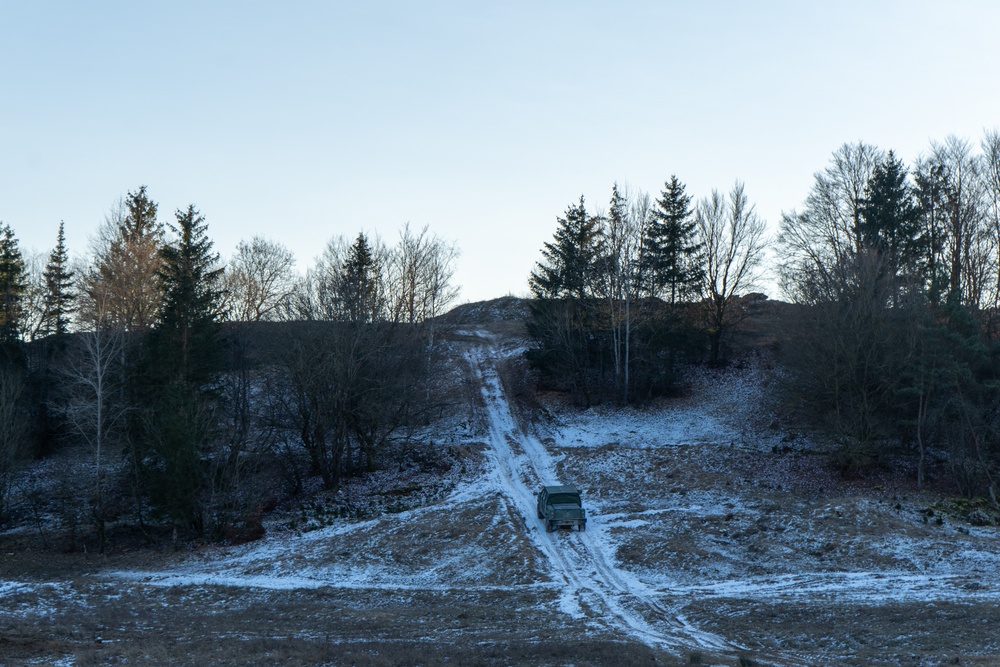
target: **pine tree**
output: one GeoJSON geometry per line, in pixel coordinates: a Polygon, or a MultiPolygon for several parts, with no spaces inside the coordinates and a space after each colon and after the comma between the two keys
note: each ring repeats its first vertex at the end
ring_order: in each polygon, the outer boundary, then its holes
{"type": "Polygon", "coordinates": [[[124,239],[128,242],[138,241],[162,231],[156,219],[159,206],[147,196],[147,186],[143,185],[135,192],[129,192],[125,202],[127,213],[122,229],[124,239]]]}
{"type": "Polygon", "coordinates": [[[218,253],[212,251],[213,244],[207,235],[207,225],[194,206],[190,205],[186,210],[176,211],[176,223],[170,226],[178,238],[161,250],[161,267],[158,273],[164,296],[155,338],[169,362],[176,380],[201,385],[214,371],[218,322],[221,309],[221,278],[223,271],[218,253]]]}
{"type": "Polygon", "coordinates": [[[653,294],[662,294],[672,305],[693,293],[697,288],[701,273],[695,258],[700,247],[696,240],[696,223],[691,206],[691,197],[686,194],[685,185],[673,174],[656,202],[653,222],[648,228],[643,239],[643,271],[648,288],[653,294]]]}
{"type": "Polygon", "coordinates": [[[885,159],[876,164],[868,181],[864,198],[860,208],[860,231],[864,246],[878,251],[896,271],[913,274],[924,254],[925,241],[922,234],[921,212],[913,191],[907,181],[907,169],[891,150],[885,159]]]}
{"type": "Polygon", "coordinates": [[[0,223],[0,345],[7,346],[16,344],[19,340],[22,302],[27,283],[24,260],[13,231],[9,225],[0,223]]]}
{"type": "Polygon", "coordinates": [[[144,415],[136,438],[138,470],[154,507],[177,527],[192,527],[200,533],[204,530],[201,494],[207,484],[203,453],[212,440],[214,427],[212,380],[216,377],[221,361],[217,342],[221,305],[219,255],[213,252],[204,219],[192,205],[176,212],[176,223],[170,226],[177,238],[162,249],[159,276],[164,295],[158,323],[148,337],[145,367],[141,375],[144,415]]]}
{"type": "Polygon", "coordinates": [[[371,322],[379,319],[379,268],[366,236],[360,232],[355,242],[351,247],[343,267],[338,290],[342,313],[349,322],[371,322]]]}
{"type": "Polygon", "coordinates": [[[920,212],[920,235],[922,239],[922,257],[919,262],[928,298],[935,304],[941,304],[948,291],[948,275],[945,258],[945,244],[947,236],[947,187],[943,164],[932,161],[925,161],[918,164],[914,171],[915,196],[920,212]]]}
{"type": "Polygon", "coordinates": [[[41,329],[42,335],[63,334],[67,332],[75,297],[73,289],[73,273],[69,268],[69,260],[65,244],[64,223],[60,222],[56,246],[50,254],[49,259],[43,274],[46,289],[44,307],[45,312],[41,329]]]}
{"type": "Polygon", "coordinates": [[[564,218],[557,218],[558,226],[553,241],[544,243],[543,260],[537,264],[529,279],[530,288],[537,298],[573,298],[582,300],[591,297],[595,266],[601,254],[602,237],[600,219],[587,214],[582,194],[579,203],[568,208],[564,218]]]}
{"type": "Polygon", "coordinates": [[[537,300],[532,307],[528,330],[538,346],[527,354],[532,364],[560,384],[566,383],[586,406],[591,403],[590,357],[594,326],[593,299],[603,251],[603,218],[587,215],[583,195],[577,204],[569,207],[564,218],[557,218],[559,224],[552,243],[545,243],[542,252],[543,258],[529,277],[529,285],[537,300]]]}
{"type": "Polygon", "coordinates": [[[111,222],[105,232],[104,249],[98,254],[96,275],[88,277],[86,288],[89,293],[102,294],[101,298],[107,305],[109,319],[123,324],[127,330],[144,330],[153,324],[161,307],[162,293],[157,277],[161,262],[161,250],[163,246],[163,226],[156,219],[158,206],[147,195],[146,186],[142,186],[135,192],[129,192],[123,203],[124,207],[120,219],[111,222]]]}

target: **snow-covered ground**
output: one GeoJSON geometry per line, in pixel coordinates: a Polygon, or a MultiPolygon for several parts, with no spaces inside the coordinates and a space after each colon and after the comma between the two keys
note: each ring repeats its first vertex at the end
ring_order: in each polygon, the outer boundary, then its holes
{"type": "Polygon", "coordinates": [[[689,369],[698,390],[694,395],[670,401],[669,408],[657,410],[609,405],[596,406],[582,412],[561,415],[562,426],[553,435],[553,444],[559,447],[599,447],[619,445],[629,449],[642,448],[653,449],[686,445],[725,442],[770,449],[774,442],[774,436],[764,439],[744,421],[749,407],[759,404],[763,393],[764,373],[758,369],[726,373],[724,383],[704,369],[689,369]]]}
{"type": "MultiPolygon", "coordinates": [[[[764,399],[771,372],[754,367],[717,373],[699,371],[689,395],[649,408],[596,407],[586,411],[559,410],[557,424],[523,424],[513,415],[497,366],[521,349],[518,343],[476,330],[456,335],[456,357],[479,394],[471,411],[480,426],[456,425],[434,435],[435,441],[456,444],[470,451],[468,472],[450,477],[447,488],[423,504],[368,520],[338,519],[308,532],[288,527],[286,518],[273,519],[264,540],[241,546],[202,550],[169,567],[104,571],[92,576],[100,586],[113,581],[131,590],[240,589],[277,592],[344,591],[404,599],[424,594],[518,595],[562,615],[565,626],[640,642],[680,656],[696,651],[721,664],[744,652],[767,664],[838,664],[860,656],[888,664],[911,648],[918,640],[944,656],[926,637],[955,630],[940,613],[906,634],[887,624],[881,648],[852,643],[849,620],[893,610],[917,616],[936,605],[955,605],[984,622],[1000,608],[1000,535],[995,527],[972,527],[952,519],[927,521],[928,498],[914,491],[864,493],[840,482],[800,437],[792,450],[781,448],[783,432],[768,428],[764,399]],[[540,484],[574,483],[582,489],[589,517],[587,532],[546,532],[535,514],[534,498],[540,484]],[[840,629],[828,625],[831,617],[845,619],[840,629]],[[771,616],[783,619],[781,627],[765,625],[771,616]]],[[[31,600],[81,597],[64,582],[0,581],[0,621],[29,616],[31,600]]],[[[988,634],[965,639],[964,652],[981,656],[997,649],[988,634]]],[[[240,613],[231,602],[225,611],[240,613]]]]}
{"type": "Polygon", "coordinates": [[[549,534],[544,531],[543,524],[534,514],[536,494],[540,486],[562,483],[552,456],[533,433],[519,427],[512,415],[496,369],[497,351],[484,336],[484,344],[471,348],[466,358],[479,379],[488,418],[490,451],[497,484],[518,508],[526,520],[526,529],[538,550],[546,555],[554,576],[562,586],[561,606],[569,615],[583,617],[582,604],[587,604],[602,619],[642,641],[672,646],[692,646],[711,649],[734,648],[723,639],[693,627],[680,615],[662,607],[651,590],[634,575],[613,565],[601,516],[591,513],[587,532],[549,534]],[[650,622],[649,616],[657,617],[658,622],[650,622]]]}

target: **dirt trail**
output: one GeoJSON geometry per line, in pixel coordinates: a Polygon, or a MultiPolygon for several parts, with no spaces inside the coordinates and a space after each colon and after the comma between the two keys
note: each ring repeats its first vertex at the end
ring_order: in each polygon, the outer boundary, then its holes
{"type": "Polygon", "coordinates": [[[675,649],[690,648],[718,651],[732,651],[740,648],[717,636],[694,627],[683,616],[661,604],[656,593],[636,578],[614,565],[600,516],[588,516],[588,531],[547,533],[535,510],[535,494],[541,485],[558,483],[553,457],[537,438],[523,432],[512,415],[495,364],[503,356],[486,334],[479,334],[482,343],[473,345],[465,355],[481,388],[489,431],[492,457],[498,486],[522,514],[531,540],[551,563],[552,576],[563,585],[562,607],[568,613],[584,617],[586,609],[618,629],[647,644],[675,649]]]}

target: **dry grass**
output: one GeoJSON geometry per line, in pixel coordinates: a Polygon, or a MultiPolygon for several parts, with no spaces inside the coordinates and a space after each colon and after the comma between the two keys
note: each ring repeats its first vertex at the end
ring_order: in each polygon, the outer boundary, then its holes
{"type": "MultiPolygon", "coordinates": [[[[27,582],[25,587],[5,594],[0,605],[0,665],[50,664],[69,655],[75,665],[683,665],[821,664],[826,665],[1000,665],[1000,602],[847,603],[831,599],[673,596],[665,584],[661,601],[700,628],[729,639],[746,650],[719,656],[688,651],[675,655],[645,646],[612,629],[595,606],[580,620],[561,612],[549,564],[530,541],[523,516],[501,495],[488,490],[460,506],[441,502],[458,485],[483,478],[486,466],[472,407],[455,408],[459,436],[444,441],[435,431],[424,435],[425,444],[387,458],[378,474],[348,481],[343,494],[322,494],[286,502],[269,521],[270,535],[296,545],[295,534],[335,523],[370,526],[347,531],[283,555],[286,574],[310,567],[337,573],[345,562],[402,577],[433,571],[432,589],[355,588],[278,591],[192,584],[167,588],[106,578],[109,570],[167,571],[186,560],[217,564],[214,548],[192,545],[178,554],[163,540],[151,548],[139,533],[114,535],[110,554],[60,553],[58,534],[25,532],[0,536],[0,580],[27,582]]],[[[649,581],[706,582],[789,573],[920,569],[936,558],[946,562],[977,537],[956,530],[984,514],[987,528],[994,519],[980,503],[941,500],[949,491],[940,485],[917,493],[908,470],[843,479],[799,438],[771,450],[721,443],[640,448],[621,441],[600,446],[556,449],[554,439],[547,440],[563,478],[580,481],[589,508],[603,515],[619,567],[649,581]],[[927,554],[888,553],[876,547],[881,539],[903,534],[927,554]]],[[[482,397],[457,361],[452,388],[474,406],[482,397]]],[[[521,419],[537,418],[549,399],[526,394],[521,419]]],[[[516,395],[519,369],[516,361],[503,371],[508,392],[516,395]]],[[[273,563],[253,562],[265,576],[273,563]]]]}
{"type": "MultiPolygon", "coordinates": [[[[111,591],[107,586],[76,585],[72,601],[51,614],[21,617],[17,622],[0,622],[0,663],[7,665],[36,664],[72,655],[75,665],[133,664],[154,665],[435,665],[439,664],[490,665],[520,664],[553,665],[664,664],[671,656],[630,641],[595,634],[567,622],[565,616],[542,603],[537,594],[499,591],[484,593],[430,591],[405,593],[321,590],[272,592],[211,587],[158,589],[133,586],[111,591]]],[[[56,592],[41,590],[31,600],[41,609],[58,603],[56,592]]]]}
{"type": "MultiPolygon", "coordinates": [[[[941,499],[947,488],[917,489],[908,472],[874,471],[863,477],[842,477],[819,456],[807,451],[751,451],[724,444],[645,449],[616,444],[599,447],[562,449],[561,475],[585,481],[587,494],[602,512],[625,524],[608,530],[619,546],[615,559],[629,571],[654,574],[668,572],[684,581],[711,581],[802,573],[903,571],[919,574],[969,549],[990,549],[989,532],[982,543],[967,529],[971,525],[990,526],[996,519],[980,503],[941,499]],[[885,548],[895,538],[914,545],[914,550],[885,548]]],[[[758,599],[748,590],[745,597],[679,600],[689,621],[747,648],[746,664],[905,665],[1000,665],[1000,602],[894,601],[875,599],[854,603],[804,597],[798,600],[758,599]]],[[[990,573],[968,571],[969,586],[990,573]]],[[[955,574],[970,566],[954,562],[955,574]]]]}
{"type": "Polygon", "coordinates": [[[887,603],[876,606],[862,606],[825,603],[797,604],[762,604],[744,600],[715,600],[705,603],[694,602],[688,609],[689,614],[707,629],[722,632],[744,646],[761,660],[782,656],[811,655],[808,664],[843,665],[896,665],[917,666],[954,664],[969,665],[1000,665],[1000,636],[992,632],[1000,621],[1000,603],[987,605],[977,604],[937,603],[932,605],[887,603]]]}

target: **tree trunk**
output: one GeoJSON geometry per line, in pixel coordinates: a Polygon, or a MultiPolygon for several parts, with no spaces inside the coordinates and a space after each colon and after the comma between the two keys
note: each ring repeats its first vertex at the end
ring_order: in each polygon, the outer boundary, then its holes
{"type": "Polygon", "coordinates": [[[918,415],[916,427],[916,435],[919,453],[917,477],[917,482],[918,490],[922,488],[925,481],[925,469],[926,449],[923,437],[923,425],[926,418],[928,395],[922,391],[918,402],[918,415]]]}
{"type": "Polygon", "coordinates": [[[630,379],[629,375],[630,359],[630,300],[626,296],[625,305],[625,348],[624,371],[624,380],[623,403],[628,405],[629,395],[629,387],[630,379]]]}
{"type": "Polygon", "coordinates": [[[721,329],[717,328],[709,332],[710,354],[710,366],[717,367],[720,365],[721,349],[721,340],[722,334],[721,329]]]}

